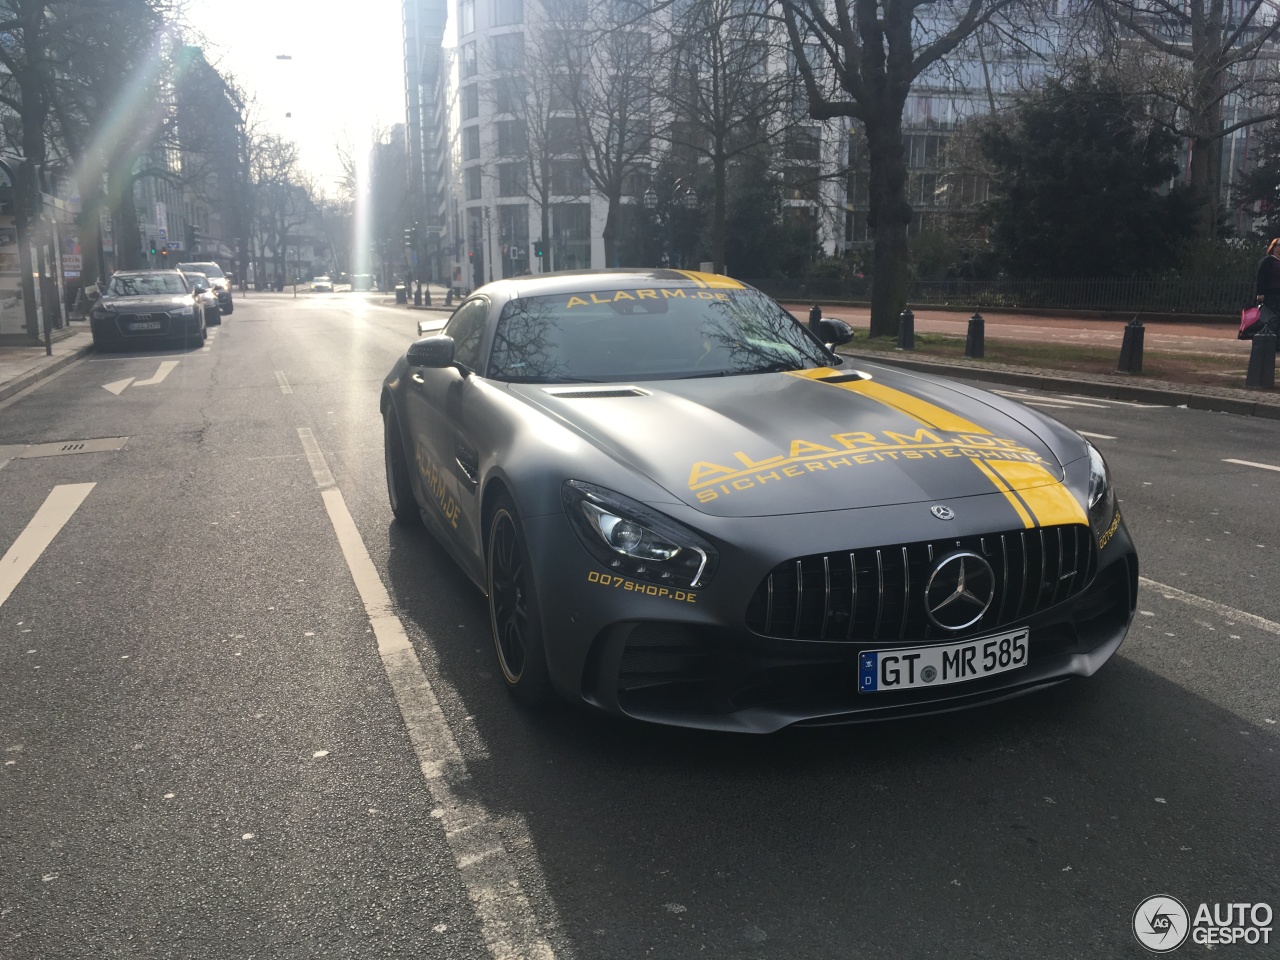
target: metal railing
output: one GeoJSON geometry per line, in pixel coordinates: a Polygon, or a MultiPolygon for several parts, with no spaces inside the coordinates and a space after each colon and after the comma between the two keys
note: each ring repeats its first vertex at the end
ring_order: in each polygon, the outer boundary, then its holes
{"type": "MultiPolygon", "coordinates": [[[[1002,280],[913,280],[908,283],[907,300],[912,308],[949,305],[969,309],[991,308],[1235,315],[1254,300],[1254,281],[1252,277],[1225,279],[1193,278],[1153,279],[1002,280]]],[[[803,302],[813,300],[868,302],[870,297],[871,281],[864,279],[812,279],[745,280],[778,300],[803,302]]]]}

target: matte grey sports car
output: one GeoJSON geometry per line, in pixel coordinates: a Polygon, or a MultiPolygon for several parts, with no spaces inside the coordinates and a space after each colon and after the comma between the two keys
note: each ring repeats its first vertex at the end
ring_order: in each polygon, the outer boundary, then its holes
{"type": "Polygon", "coordinates": [[[1085,439],[1051,418],[977,389],[838,356],[832,349],[853,336],[841,321],[819,321],[817,336],[762,293],[723,276],[665,269],[562,273],[489,283],[458,306],[440,335],[416,340],[391,371],[381,392],[388,489],[395,518],[425,524],[487,596],[498,663],[516,700],[537,704],[552,693],[646,721],[763,733],[791,724],[824,724],[949,710],[995,700],[1096,671],[1121,644],[1133,616],[1139,567],[1103,459],[1085,439]]]}

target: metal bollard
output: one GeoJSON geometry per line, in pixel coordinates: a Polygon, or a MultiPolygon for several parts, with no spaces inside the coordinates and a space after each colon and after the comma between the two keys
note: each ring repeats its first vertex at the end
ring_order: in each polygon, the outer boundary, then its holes
{"type": "Polygon", "coordinates": [[[914,350],[914,313],[908,307],[900,315],[897,350],[914,350]]]}
{"type": "Polygon", "coordinates": [[[1275,380],[1275,367],[1277,336],[1273,333],[1258,334],[1253,338],[1246,379],[1245,388],[1274,390],[1275,380]]]}
{"type": "Polygon", "coordinates": [[[985,355],[985,321],[980,313],[976,312],[969,320],[964,357],[974,359],[982,359],[985,355]]]}
{"type": "Polygon", "coordinates": [[[422,306],[422,288],[421,283],[416,283],[414,291],[414,306],[422,306]]]}
{"type": "Polygon", "coordinates": [[[451,284],[447,289],[446,297],[444,303],[445,306],[450,306],[453,304],[454,294],[454,289],[451,284]]]}
{"type": "Polygon", "coordinates": [[[1120,355],[1116,372],[1135,374],[1140,374],[1142,370],[1143,352],[1145,328],[1136,315],[1125,327],[1120,355]]]}
{"type": "Polygon", "coordinates": [[[819,323],[822,318],[822,311],[820,305],[814,304],[809,313],[808,319],[810,331],[816,335],[819,335],[819,323]]]}

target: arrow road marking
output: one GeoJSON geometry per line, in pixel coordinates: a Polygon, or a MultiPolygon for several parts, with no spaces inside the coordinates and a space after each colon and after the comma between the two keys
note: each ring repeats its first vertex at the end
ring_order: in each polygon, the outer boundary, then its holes
{"type": "Polygon", "coordinates": [[[179,365],[180,361],[176,360],[162,361],[157,371],[151,378],[144,380],[136,380],[132,378],[128,378],[103,385],[103,388],[118,396],[129,386],[155,385],[163,382],[170,372],[179,365]]]}
{"type": "Polygon", "coordinates": [[[133,384],[137,386],[146,385],[155,385],[161,383],[168,375],[171,371],[179,365],[180,361],[174,360],[169,360],[161,363],[155,375],[149,379],[137,381],[133,384]]]}
{"type": "Polygon", "coordinates": [[[96,484],[90,483],[56,485],[29,523],[0,560],[0,606],[4,603],[61,529],[75,512],[96,484]]]}

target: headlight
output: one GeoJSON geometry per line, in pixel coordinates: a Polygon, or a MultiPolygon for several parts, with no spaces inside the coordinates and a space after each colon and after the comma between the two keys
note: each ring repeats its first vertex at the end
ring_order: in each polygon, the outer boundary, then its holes
{"type": "Polygon", "coordinates": [[[189,317],[193,315],[195,310],[194,305],[188,305],[171,311],[171,316],[182,317],[189,317]]]}
{"type": "Polygon", "coordinates": [[[1091,525],[1096,534],[1102,534],[1111,520],[1114,512],[1115,498],[1107,465],[1101,454],[1093,444],[1086,441],[1089,459],[1090,473],[1088,493],[1088,512],[1091,525]]]}
{"type": "Polygon", "coordinates": [[[706,540],[683,525],[630,498],[581,481],[569,480],[563,484],[562,496],[570,524],[588,552],[607,567],[629,577],[654,583],[696,588],[704,586],[712,578],[718,559],[715,550],[706,540]]]}

